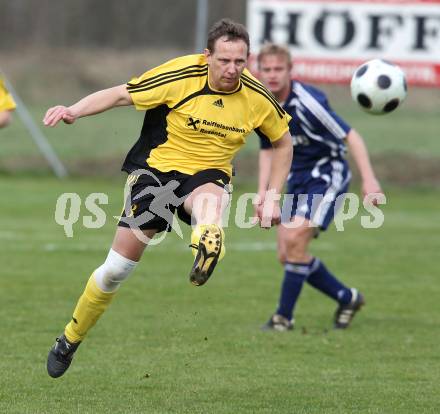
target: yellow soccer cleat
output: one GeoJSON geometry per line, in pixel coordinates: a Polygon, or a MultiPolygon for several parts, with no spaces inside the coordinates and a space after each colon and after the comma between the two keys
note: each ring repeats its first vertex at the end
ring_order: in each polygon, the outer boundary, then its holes
{"type": "Polygon", "coordinates": [[[190,246],[195,256],[195,260],[190,273],[190,279],[191,283],[197,286],[203,285],[210,277],[218,261],[222,259],[225,255],[224,240],[224,233],[222,228],[215,224],[197,226],[192,233],[191,240],[192,244],[190,246]]]}

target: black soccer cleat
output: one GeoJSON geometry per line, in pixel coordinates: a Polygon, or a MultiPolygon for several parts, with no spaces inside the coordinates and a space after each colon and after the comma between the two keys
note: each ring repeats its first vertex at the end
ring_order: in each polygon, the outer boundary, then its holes
{"type": "Polygon", "coordinates": [[[63,333],[60,337],[56,338],[56,342],[50,350],[48,355],[47,364],[47,370],[49,375],[54,378],[57,378],[63,375],[70,365],[74,354],[81,342],[76,343],[72,343],[68,341],[63,333]]]}
{"type": "Polygon", "coordinates": [[[193,285],[198,286],[204,285],[211,275],[217,263],[221,253],[222,247],[222,231],[218,225],[213,224],[206,227],[199,240],[198,245],[191,245],[190,247],[197,249],[197,251],[194,263],[190,272],[190,281],[193,285]]]}
{"type": "Polygon", "coordinates": [[[294,319],[290,320],[283,316],[278,314],[273,314],[267,323],[263,325],[261,329],[265,331],[273,330],[281,332],[289,331],[294,329],[294,319]]]}
{"type": "Polygon", "coordinates": [[[361,308],[365,304],[365,300],[362,294],[356,289],[352,288],[351,290],[352,294],[352,299],[350,303],[344,305],[340,304],[335,313],[334,320],[334,329],[344,329],[348,328],[353,319],[355,315],[361,308]]]}

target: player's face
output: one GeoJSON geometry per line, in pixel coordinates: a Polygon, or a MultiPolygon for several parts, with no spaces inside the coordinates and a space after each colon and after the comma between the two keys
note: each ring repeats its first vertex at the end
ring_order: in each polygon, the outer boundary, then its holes
{"type": "Polygon", "coordinates": [[[289,90],[291,77],[290,72],[290,63],[285,56],[273,54],[274,55],[265,55],[263,56],[259,65],[259,71],[260,79],[271,92],[277,97],[282,95],[287,90],[289,90]]]}
{"type": "Polygon", "coordinates": [[[212,88],[221,91],[232,91],[237,87],[240,77],[247,64],[248,50],[246,43],[240,39],[238,40],[228,41],[226,37],[221,37],[215,42],[214,51],[205,50],[205,54],[209,67],[209,81],[212,88]]]}

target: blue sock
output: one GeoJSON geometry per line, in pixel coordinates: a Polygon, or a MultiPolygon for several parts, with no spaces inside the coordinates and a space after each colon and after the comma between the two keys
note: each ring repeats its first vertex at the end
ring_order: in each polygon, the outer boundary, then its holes
{"type": "Polygon", "coordinates": [[[343,284],[331,273],[328,270],[322,262],[315,257],[310,264],[311,268],[307,281],[310,285],[342,304],[346,304],[350,303],[352,296],[351,290],[343,284]]]}
{"type": "Polygon", "coordinates": [[[282,285],[278,308],[276,312],[290,320],[292,319],[294,307],[299,296],[304,282],[310,273],[310,265],[302,263],[293,263],[285,262],[285,268],[284,279],[282,285]]]}

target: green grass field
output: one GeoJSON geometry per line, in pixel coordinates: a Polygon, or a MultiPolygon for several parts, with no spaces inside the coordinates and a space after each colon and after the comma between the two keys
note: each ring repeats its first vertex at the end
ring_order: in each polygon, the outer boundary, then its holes
{"type": "MultiPolygon", "coordinates": [[[[117,167],[137,137],[143,114],[127,108],[115,110],[67,127],[42,130],[72,172],[85,175],[107,175],[111,178],[71,178],[62,182],[47,176],[47,167],[19,120],[0,132],[2,143],[0,150],[0,175],[0,322],[0,413],[337,413],[437,413],[439,405],[440,358],[438,352],[440,318],[438,268],[435,258],[440,248],[438,208],[439,192],[428,185],[438,186],[440,150],[439,93],[411,92],[406,103],[395,113],[385,117],[366,116],[347,98],[347,88],[332,89],[332,101],[337,111],[362,133],[381,173],[387,178],[401,174],[429,175],[421,187],[406,188],[405,175],[397,187],[384,180],[388,201],[384,226],[375,230],[362,229],[359,216],[345,224],[346,231],[339,233],[333,228],[313,243],[314,251],[344,281],[363,290],[368,304],[347,332],[336,332],[331,329],[335,303],[306,286],[296,312],[296,331],[283,334],[261,332],[260,327],[275,309],[283,270],[276,261],[275,231],[237,229],[233,224],[227,230],[227,255],[207,285],[196,289],[187,281],[192,259],[188,248],[189,232],[184,241],[172,234],[158,246],[149,249],[131,279],[126,282],[111,307],[79,349],[69,373],[56,381],[47,376],[45,364],[48,350],[67,321],[91,271],[102,263],[110,246],[122,199],[123,175],[117,175],[117,167]],[[54,218],[56,199],[64,192],[78,193],[82,199],[94,191],[109,195],[106,226],[99,229],[86,229],[81,225],[83,216],[91,214],[82,207],[78,223],[73,226],[74,238],[67,238],[54,218]]],[[[251,138],[238,157],[248,163],[240,172],[249,179],[254,172],[257,140],[251,138]]],[[[60,103],[49,101],[29,106],[35,121],[40,122],[48,106],[60,103]]],[[[237,183],[235,201],[241,191],[254,191],[254,187],[237,183]]]]}
{"type": "Polygon", "coordinates": [[[0,258],[1,262],[0,315],[0,413],[11,413],[381,413],[437,413],[439,408],[440,357],[438,352],[440,315],[437,254],[439,250],[438,191],[387,189],[388,201],[383,228],[368,231],[361,227],[359,217],[346,224],[346,231],[338,234],[334,228],[314,243],[314,250],[345,282],[360,288],[366,296],[367,305],[346,332],[333,331],[330,326],[335,304],[306,286],[296,311],[297,325],[295,331],[283,334],[261,332],[260,327],[274,309],[278,297],[281,269],[277,263],[273,231],[247,230],[230,227],[227,232],[227,256],[206,286],[197,288],[190,285],[187,276],[192,260],[185,241],[173,235],[147,252],[132,278],[125,283],[112,305],[79,349],[71,368],[65,376],[57,380],[48,377],[45,365],[48,350],[70,317],[75,303],[90,273],[104,259],[114,232],[114,215],[119,213],[122,196],[122,179],[107,180],[73,179],[61,181],[46,177],[18,177],[0,176],[0,258]],[[63,192],[77,192],[83,198],[93,191],[109,194],[109,206],[102,206],[109,218],[102,229],[86,229],[79,223],[74,226],[74,238],[66,238],[62,228],[54,222],[55,201],[63,192]]]}

